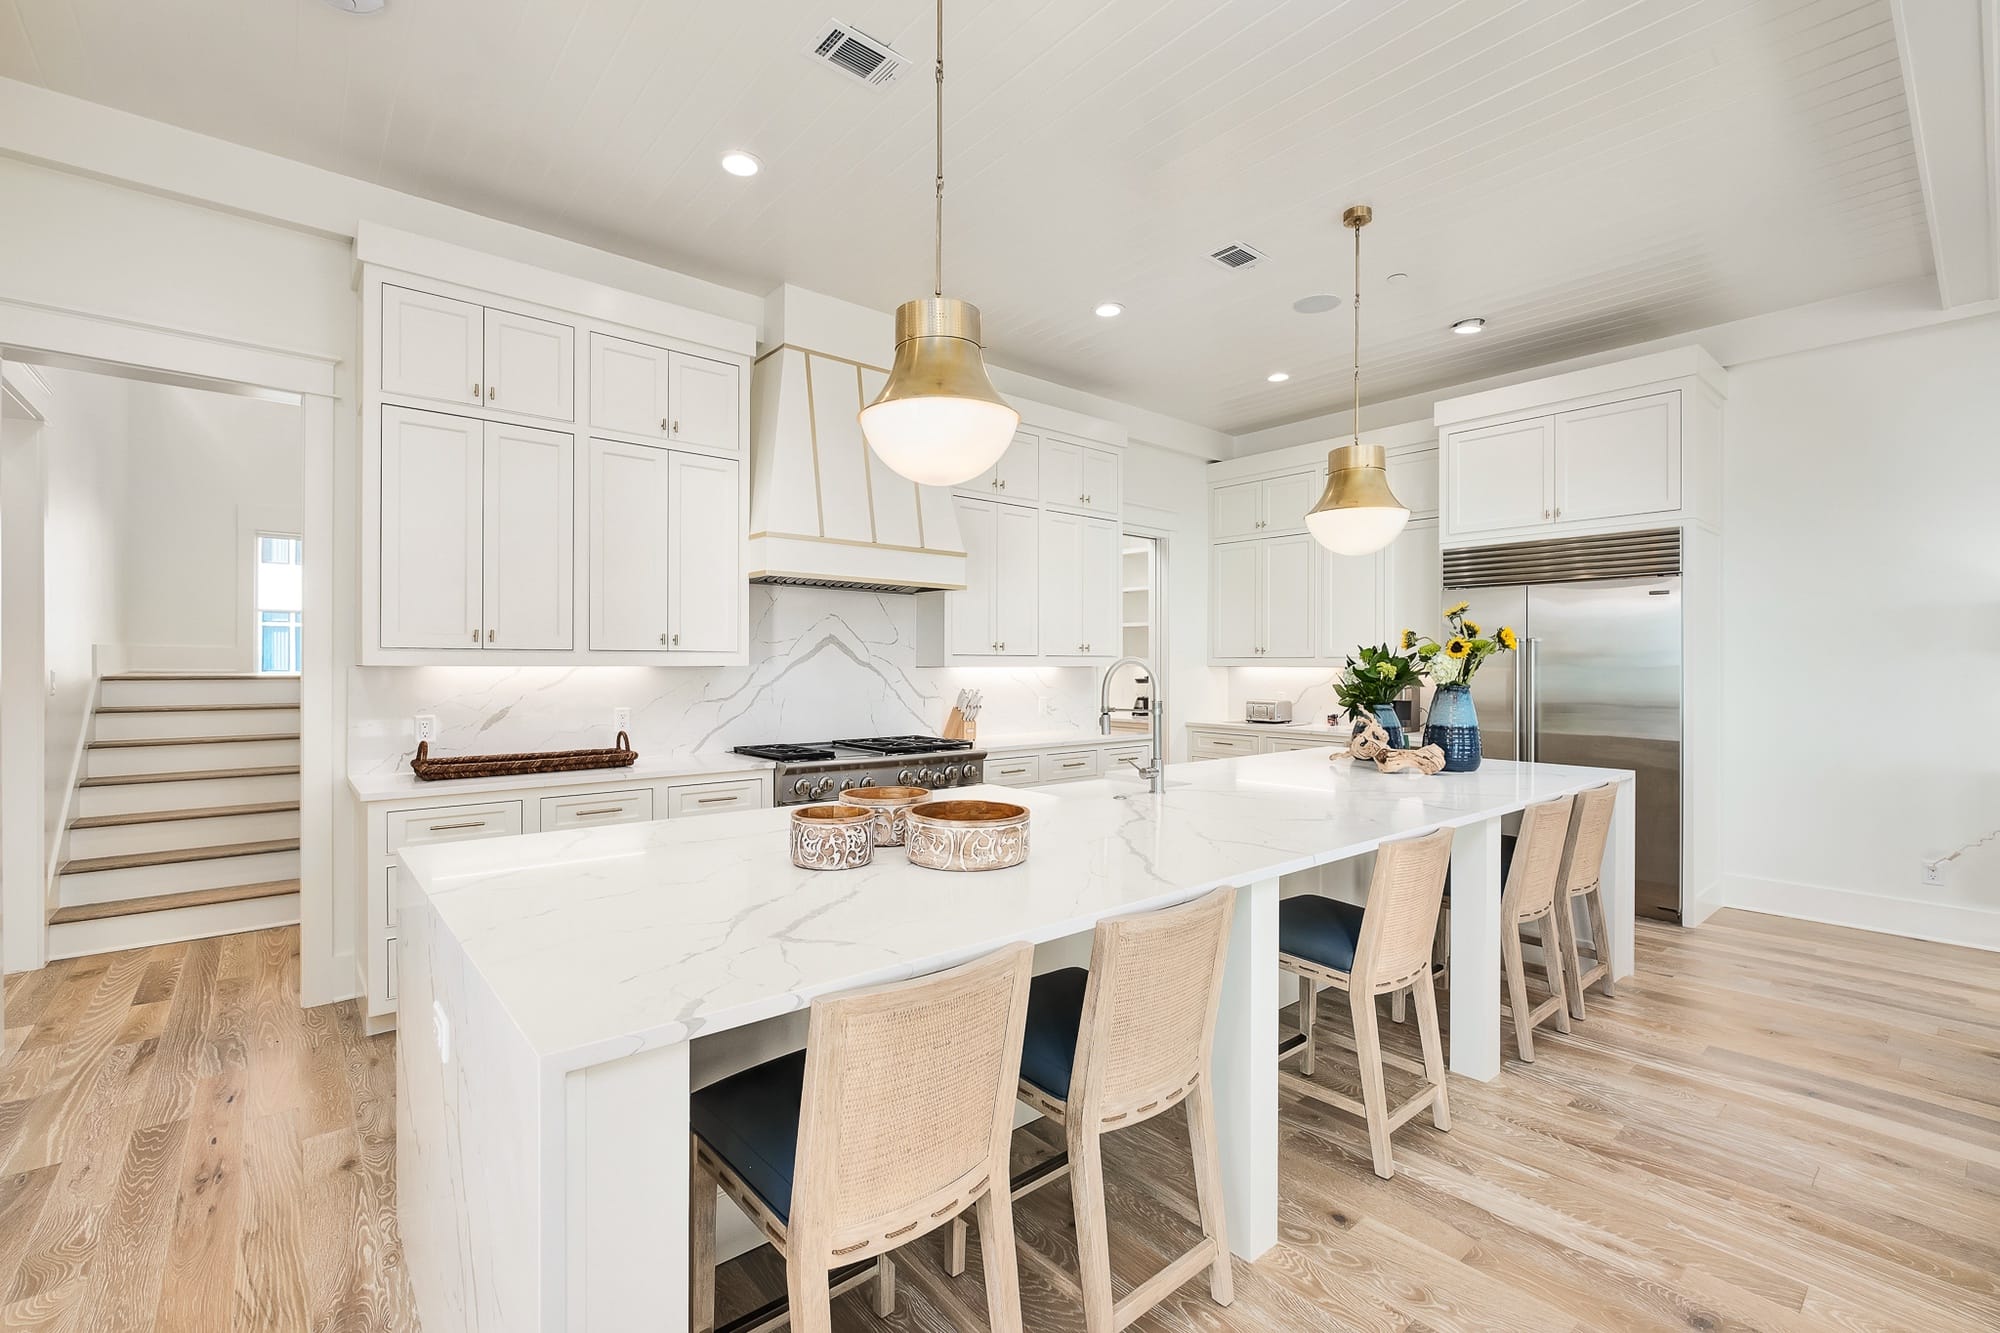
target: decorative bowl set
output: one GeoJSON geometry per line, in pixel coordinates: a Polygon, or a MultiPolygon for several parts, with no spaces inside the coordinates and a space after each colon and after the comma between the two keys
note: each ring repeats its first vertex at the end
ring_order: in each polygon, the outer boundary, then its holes
{"type": "Polygon", "coordinates": [[[837,804],[802,806],[791,815],[791,847],[793,864],[811,870],[843,870],[870,864],[875,847],[903,846],[911,864],[944,871],[979,871],[1006,868],[1024,862],[1028,851],[1028,810],[1012,803],[964,799],[932,801],[930,790],[916,787],[850,788],[837,804]]]}

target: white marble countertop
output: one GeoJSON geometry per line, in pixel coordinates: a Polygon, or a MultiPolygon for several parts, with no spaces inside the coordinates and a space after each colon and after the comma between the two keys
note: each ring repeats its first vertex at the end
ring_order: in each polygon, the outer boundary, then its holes
{"type": "Polygon", "coordinates": [[[349,773],[349,789],[364,803],[431,797],[444,800],[526,789],[572,786],[601,786],[684,778],[690,780],[769,775],[774,766],[771,761],[731,753],[650,759],[643,753],[631,767],[470,779],[427,781],[417,778],[406,764],[392,771],[349,773]]]}
{"type": "Polygon", "coordinates": [[[1322,720],[1307,718],[1288,723],[1263,723],[1247,722],[1241,719],[1225,721],[1198,721],[1187,723],[1188,727],[1259,734],[1272,734],[1295,738],[1313,738],[1324,737],[1344,743],[1350,738],[1352,726],[1345,722],[1330,727],[1322,720]]]}
{"type": "Polygon", "coordinates": [[[1023,866],[971,877],[911,867],[896,849],[883,849],[870,867],[832,874],[795,869],[788,858],[788,810],[773,809],[404,849],[399,911],[433,911],[546,1068],[572,1069],[801,1009],[820,993],[926,973],[1016,940],[1043,941],[1078,933],[1103,915],[1171,905],[1218,886],[1263,880],[1370,851],[1386,839],[1483,820],[1630,774],[1621,771],[1490,761],[1472,774],[1392,774],[1302,751],[1171,766],[1167,793],[1153,797],[1136,778],[1087,781],[1046,792],[983,787],[961,792],[1023,803],[1034,811],[1031,855],[1023,866]]]}

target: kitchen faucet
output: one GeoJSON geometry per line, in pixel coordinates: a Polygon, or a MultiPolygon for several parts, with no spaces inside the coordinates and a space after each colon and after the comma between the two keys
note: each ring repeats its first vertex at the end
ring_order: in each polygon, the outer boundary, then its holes
{"type": "Polygon", "coordinates": [[[1128,656],[1119,659],[1107,668],[1102,680],[1100,695],[1100,734],[1111,735],[1111,716],[1115,711],[1137,715],[1137,708],[1114,709],[1109,702],[1109,692],[1113,675],[1121,668],[1129,664],[1141,669],[1144,681],[1155,686],[1155,691],[1149,701],[1151,756],[1150,764],[1141,766],[1135,759],[1125,759],[1141,776],[1148,779],[1152,793],[1159,794],[1166,790],[1161,703],[1153,670],[1143,658],[1128,656]]]}

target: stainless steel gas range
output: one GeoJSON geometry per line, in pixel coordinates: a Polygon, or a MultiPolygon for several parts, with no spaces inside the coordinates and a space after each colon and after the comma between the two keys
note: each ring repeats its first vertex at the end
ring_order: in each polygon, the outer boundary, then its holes
{"type": "Polygon", "coordinates": [[[779,807],[831,800],[851,787],[900,785],[942,789],[983,783],[985,754],[966,741],[913,735],[843,740],[803,745],[750,745],[734,747],[736,753],[775,761],[775,799],[779,807]]]}

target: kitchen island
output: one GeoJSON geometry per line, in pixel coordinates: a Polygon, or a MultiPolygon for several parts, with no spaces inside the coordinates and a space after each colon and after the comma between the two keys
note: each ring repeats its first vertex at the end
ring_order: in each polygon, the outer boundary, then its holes
{"type": "Polygon", "coordinates": [[[1232,1250],[1253,1260],[1275,1243],[1277,1215],[1277,910],[1281,877],[1371,853],[1381,842],[1445,825],[1454,828],[1452,1069],[1488,1079],[1499,1071],[1499,872],[1501,820],[1530,804],[1611,781],[1623,784],[1604,880],[1615,976],[1632,970],[1630,772],[1492,762],[1473,773],[1420,778],[1305,751],[1173,766],[1163,795],[1123,778],[1071,784],[1054,793],[968,789],[1032,808],[1032,850],[1026,865],[972,877],[921,870],[886,848],[868,868],[826,875],[790,866],[784,809],[407,849],[398,883],[404,1032],[398,1044],[398,1185],[401,1234],[427,1333],[684,1329],[690,1047],[806,1007],[815,996],[940,970],[1014,940],[1044,943],[1079,934],[1108,916],[1174,905],[1225,883],[1240,888],[1216,1043],[1215,1090],[1232,1250]]]}

